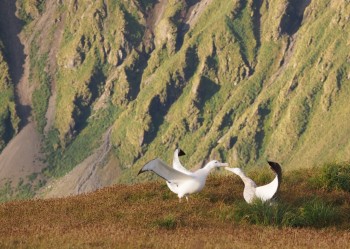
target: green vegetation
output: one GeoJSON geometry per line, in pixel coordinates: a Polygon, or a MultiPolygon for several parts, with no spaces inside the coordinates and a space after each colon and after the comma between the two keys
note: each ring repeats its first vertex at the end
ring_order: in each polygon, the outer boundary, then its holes
{"type": "MultiPolygon", "coordinates": [[[[195,247],[246,248],[260,246],[286,248],[347,248],[350,237],[350,177],[349,108],[350,84],[349,43],[350,31],[348,27],[350,5],[349,1],[258,1],[254,0],[174,1],[133,0],[129,1],[62,1],[18,0],[18,16],[26,23],[25,30],[21,35],[29,52],[32,113],[38,129],[43,135],[43,150],[48,168],[17,181],[4,181],[0,191],[0,216],[0,247],[49,248],[53,247],[104,248],[122,247],[131,248],[195,247]],[[283,181],[275,201],[264,203],[257,201],[250,206],[243,201],[243,185],[239,178],[218,170],[218,176],[210,177],[203,191],[180,203],[164,182],[136,183],[158,178],[153,173],[136,177],[136,173],[144,163],[156,157],[171,163],[173,149],[178,145],[187,153],[181,160],[187,168],[197,168],[214,158],[245,169],[260,185],[272,180],[271,172],[257,173],[266,163],[266,159],[278,161],[283,167],[283,181]],[[111,143],[111,156],[122,170],[119,182],[135,185],[117,185],[79,196],[46,200],[28,200],[45,190],[46,179],[63,177],[107,140],[111,143]],[[49,97],[55,93],[57,97],[51,115],[54,119],[48,132],[44,131],[49,97]],[[111,135],[105,141],[103,136],[110,127],[111,135]]],[[[14,91],[3,47],[0,42],[0,152],[18,131],[19,120],[16,114],[14,91]]]]}
{"type": "Polygon", "coordinates": [[[336,226],[340,221],[343,217],[345,213],[343,213],[331,204],[327,203],[324,201],[317,199],[314,199],[299,207],[298,212],[294,213],[294,217],[290,221],[292,225],[297,226],[309,226],[319,228],[326,227],[331,225],[336,226]]]}
{"type": "MultiPolygon", "coordinates": [[[[231,20],[227,16],[226,20],[226,24],[233,36],[238,42],[241,55],[244,62],[249,66],[253,64],[255,59],[257,49],[257,45],[261,42],[259,41],[260,35],[258,37],[254,37],[254,29],[258,29],[260,28],[254,21],[255,16],[252,16],[252,13],[259,14],[254,12],[251,7],[255,6],[248,6],[248,0],[237,1],[239,3],[234,11],[235,14],[231,20]]],[[[259,11],[258,9],[255,11],[259,11]]]]}
{"type": "Polygon", "coordinates": [[[19,16],[19,18],[25,22],[25,24],[28,24],[40,15],[44,10],[46,1],[42,0],[17,0],[17,5],[19,16]]]}
{"type": "MultiPolygon", "coordinates": [[[[20,0],[18,4],[20,17],[28,23],[22,35],[30,52],[30,83],[33,90],[31,97],[33,114],[38,130],[43,133],[47,167],[45,171],[46,177],[59,177],[68,173],[101,144],[101,136],[112,126],[111,141],[113,158],[117,158],[122,171],[118,181],[122,183],[133,183],[149,179],[155,176],[134,177],[139,168],[146,162],[157,156],[170,163],[174,147],[179,146],[187,153],[182,162],[189,168],[198,168],[210,159],[224,160],[232,166],[248,168],[265,165],[266,159],[272,159],[281,163],[286,171],[298,168],[309,168],[331,161],[348,161],[350,154],[349,134],[350,110],[347,106],[350,93],[350,74],[348,40],[350,33],[347,27],[350,4],[345,1],[281,1],[273,0],[268,2],[252,0],[227,1],[223,0],[203,1],[146,1],[62,1],[20,0]],[[49,95],[57,96],[54,108],[48,108],[49,95]],[[43,132],[46,125],[46,112],[52,118],[48,132],[43,132]]],[[[17,131],[13,88],[6,72],[1,79],[7,90],[1,91],[0,124],[0,149],[4,147],[17,131]]],[[[345,189],[348,182],[334,183],[330,180],[320,180],[321,187],[327,189],[345,189]]],[[[336,173],[325,170],[322,178],[336,173]]],[[[0,65],[3,72],[8,69],[5,62],[0,65]]]]}
{"type": "Polygon", "coordinates": [[[312,180],[316,185],[316,186],[329,190],[341,190],[345,191],[350,192],[350,163],[348,162],[344,162],[340,163],[328,163],[324,165],[321,167],[321,171],[317,174],[316,174],[312,180]]]}
{"type": "Polygon", "coordinates": [[[60,142],[57,135],[57,130],[51,130],[47,137],[45,148],[47,162],[49,167],[45,169],[44,173],[51,177],[57,177],[62,176],[71,170],[91,154],[93,150],[97,148],[102,142],[102,136],[111,125],[120,112],[118,109],[110,107],[96,114],[88,119],[85,129],[75,138],[71,144],[64,148],[60,147],[60,142]]]}
{"type": "Polygon", "coordinates": [[[10,198],[13,196],[13,191],[11,186],[11,182],[7,181],[6,181],[0,189],[0,202],[6,202],[13,199],[10,198]]]}
{"type": "Polygon", "coordinates": [[[176,219],[173,215],[166,215],[166,216],[159,219],[156,219],[154,223],[156,227],[160,228],[169,229],[167,230],[175,229],[177,224],[176,219]]]}
{"type": "Polygon", "coordinates": [[[114,108],[109,108],[89,119],[86,128],[82,132],[82,136],[79,137],[66,147],[62,148],[57,137],[57,130],[52,130],[48,135],[45,147],[47,161],[49,166],[44,173],[51,177],[57,177],[62,176],[71,170],[91,154],[93,150],[97,148],[102,142],[102,136],[106,130],[112,123],[115,117],[118,115],[119,111],[114,108]]]}
{"type": "Polygon", "coordinates": [[[244,223],[245,222],[252,224],[262,225],[269,226],[267,225],[276,226],[290,225],[285,220],[284,216],[289,217],[288,208],[283,206],[283,204],[267,202],[263,202],[257,199],[253,204],[250,205],[245,202],[240,202],[237,206],[232,212],[234,213],[234,217],[235,221],[244,223]]]}
{"type": "Polygon", "coordinates": [[[315,198],[313,199],[304,199],[300,206],[290,206],[277,202],[268,202],[264,203],[258,200],[251,205],[241,202],[234,210],[235,220],[238,222],[246,222],[250,224],[265,225],[265,226],[269,225],[281,227],[314,227],[319,228],[331,226],[336,226],[339,222],[344,214],[342,215],[340,211],[337,207],[322,200],[315,198]]]}
{"type": "Polygon", "coordinates": [[[21,177],[16,185],[12,184],[12,182],[8,180],[6,180],[2,187],[0,189],[0,203],[12,201],[17,200],[26,200],[31,199],[35,196],[36,192],[37,191],[45,185],[46,181],[42,179],[36,179],[37,177],[37,173],[34,173],[34,174],[28,177],[28,181],[26,181],[22,178],[21,177]]]}
{"type": "Polygon", "coordinates": [[[9,73],[8,65],[3,55],[3,45],[0,39],[0,153],[2,150],[10,140],[18,131],[19,119],[16,114],[14,98],[14,90],[9,73]]]}
{"type": "Polygon", "coordinates": [[[41,55],[38,54],[38,50],[39,48],[33,45],[31,48],[31,52],[30,57],[31,67],[30,80],[36,87],[33,92],[32,97],[34,116],[37,125],[37,129],[42,133],[46,124],[46,117],[45,117],[48,106],[49,98],[51,94],[50,89],[50,77],[47,71],[47,58],[48,58],[47,54],[41,55]]]}
{"type": "MultiPolygon", "coordinates": [[[[340,88],[331,83],[336,77],[340,81],[347,81],[344,66],[345,57],[333,55],[346,50],[346,42],[342,37],[342,27],[335,26],[335,36],[323,35],[333,28],[327,27],[333,12],[343,16],[345,12],[337,5],[325,10],[323,5],[310,4],[323,19],[308,16],[298,30],[301,34],[297,40],[277,33],[279,23],[278,19],[271,21],[282,13],[267,10],[264,3],[260,4],[255,1],[240,1],[224,6],[221,1],[214,1],[202,14],[198,21],[184,38],[183,43],[176,54],[164,58],[163,42],[176,42],[176,36],[171,41],[159,38],[159,46],[155,48],[148,62],[149,68],[158,65],[156,69],[147,68],[136,100],[115,123],[114,141],[118,146],[116,153],[122,165],[134,165],[134,167],[125,167],[120,182],[134,181],[131,177],[143,163],[157,156],[169,161],[175,144],[179,144],[190,156],[183,159],[185,165],[192,167],[214,157],[244,167],[249,167],[257,163],[262,164],[268,158],[275,158],[289,169],[301,164],[295,160],[302,158],[305,163],[302,167],[311,167],[322,153],[322,163],[335,157],[345,160],[348,156],[348,142],[340,138],[339,130],[348,130],[344,117],[335,109],[346,106],[346,97],[350,89],[341,84],[343,95],[338,95],[340,88]],[[326,112],[318,106],[328,98],[333,107],[326,112]],[[325,42],[311,45],[311,51],[309,43],[315,39],[309,34],[313,33],[325,42]],[[325,117],[339,128],[337,132],[331,125],[320,126],[325,117]],[[327,152],[333,143],[334,155],[327,152]],[[130,122],[137,124],[137,128],[128,126],[130,122]],[[323,76],[328,74],[334,74],[334,78],[323,76]],[[316,134],[330,134],[325,137],[316,134]],[[188,54],[192,59],[185,59],[188,54]],[[340,145],[335,142],[341,140],[340,145]]],[[[176,13],[174,4],[167,10],[166,14],[176,13]]],[[[276,7],[282,9],[283,3],[278,3],[276,7]]]]}

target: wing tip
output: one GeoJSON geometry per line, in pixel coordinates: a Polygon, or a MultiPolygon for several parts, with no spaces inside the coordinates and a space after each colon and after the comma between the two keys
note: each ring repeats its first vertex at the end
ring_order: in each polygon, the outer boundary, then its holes
{"type": "Polygon", "coordinates": [[[138,176],[140,174],[150,170],[151,169],[147,168],[145,169],[146,166],[153,161],[157,159],[156,157],[155,159],[148,161],[139,171],[137,175],[138,176]]]}
{"type": "Polygon", "coordinates": [[[144,168],[141,168],[138,173],[137,176],[144,172],[146,171],[142,169],[144,168]]]}

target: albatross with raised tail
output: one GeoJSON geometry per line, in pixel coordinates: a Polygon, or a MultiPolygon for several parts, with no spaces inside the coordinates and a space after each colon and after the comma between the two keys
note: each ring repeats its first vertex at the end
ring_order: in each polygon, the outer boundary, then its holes
{"type": "Polygon", "coordinates": [[[161,159],[157,158],[149,162],[142,167],[137,175],[147,171],[151,171],[166,180],[170,190],[178,195],[180,202],[181,198],[185,196],[188,202],[188,196],[201,191],[205,185],[206,179],[211,170],[217,167],[223,167],[228,166],[228,164],[213,160],[208,163],[202,168],[194,172],[190,172],[182,166],[178,159],[178,154],[174,154],[174,161],[177,160],[179,164],[173,162],[173,168],[170,167],[164,162],[161,159]]]}
{"type": "Polygon", "coordinates": [[[245,186],[244,187],[243,196],[247,203],[252,203],[255,198],[261,199],[264,202],[270,200],[276,193],[278,189],[282,179],[282,171],[281,167],[278,163],[270,161],[268,161],[269,165],[276,175],[276,177],[268,184],[261,186],[258,187],[254,181],[245,175],[243,171],[239,168],[230,168],[226,167],[225,169],[234,173],[239,176],[242,180],[245,186]]]}

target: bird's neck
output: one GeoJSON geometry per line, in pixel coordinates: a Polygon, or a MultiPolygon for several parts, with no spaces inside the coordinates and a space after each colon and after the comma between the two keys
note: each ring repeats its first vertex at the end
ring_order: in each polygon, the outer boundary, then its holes
{"type": "Polygon", "coordinates": [[[212,169],[216,168],[216,166],[214,165],[209,165],[211,164],[207,165],[199,170],[203,176],[204,175],[207,176],[210,172],[212,169]]]}
{"type": "Polygon", "coordinates": [[[249,183],[251,180],[251,179],[246,176],[243,172],[240,172],[236,175],[240,176],[240,177],[245,184],[249,183]]]}

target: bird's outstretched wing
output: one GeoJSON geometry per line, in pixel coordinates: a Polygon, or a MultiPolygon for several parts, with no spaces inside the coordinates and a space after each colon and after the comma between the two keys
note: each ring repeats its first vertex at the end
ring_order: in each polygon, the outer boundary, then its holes
{"type": "Polygon", "coordinates": [[[167,181],[171,183],[177,184],[183,181],[190,180],[194,178],[189,175],[185,174],[170,167],[164,162],[161,159],[157,158],[153,160],[144,165],[140,170],[138,174],[148,171],[152,171],[153,172],[167,181]]]}
{"type": "Polygon", "coordinates": [[[282,179],[282,171],[281,166],[277,163],[269,161],[268,162],[272,170],[275,172],[276,176],[273,181],[268,184],[261,186],[256,188],[256,196],[264,201],[271,199],[276,193],[278,189],[282,179]]]}
{"type": "Polygon", "coordinates": [[[174,153],[173,164],[173,168],[185,174],[191,174],[191,171],[187,170],[181,163],[179,159],[179,157],[185,155],[185,153],[179,148],[177,149],[176,149],[174,153]]]}

